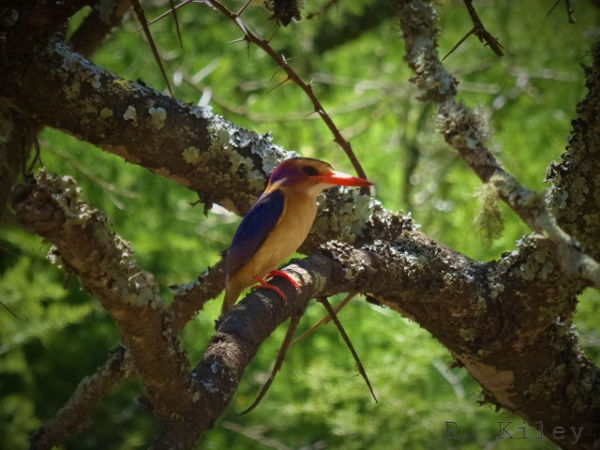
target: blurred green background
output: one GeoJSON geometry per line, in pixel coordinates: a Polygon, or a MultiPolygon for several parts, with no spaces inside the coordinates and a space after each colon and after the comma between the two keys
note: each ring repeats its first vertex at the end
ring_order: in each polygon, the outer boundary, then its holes
{"type": "MultiPolygon", "coordinates": [[[[249,405],[267,376],[286,329],[279,329],[266,341],[247,371],[228,410],[198,444],[201,449],[317,449],[484,448],[537,449],[555,448],[548,440],[497,440],[498,422],[511,420],[515,438],[522,436],[522,419],[482,404],[481,389],[463,369],[450,368],[451,355],[424,330],[395,313],[355,299],[340,314],[381,401],[375,405],[356,370],[352,358],[331,324],[324,327],[291,350],[271,390],[258,408],[246,417],[236,414],[249,405]],[[461,440],[445,440],[446,422],[456,422],[461,440]]],[[[432,108],[415,100],[397,21],[387,2],[340,2],[319,17],[280,28],[271,43],[306,80],[313,80],[317,95],[354,148],[370,179],[376,182],[377,198],[390,210],[410,211],[425,233],[471,257],[486,261],[515,248],[515,240],[528,231],[509,209],[501,206],[505,227],[499,239],[485,240],[473,224],[481,206],[477,194],[480,182],[440,137],[432,108]]],[[[548,17],[553,0],[523,2],[479,1],[474,3],[487,29],[504,44],[505,56],[500,59],[471,35],[444,63],[460,79],[460,98],[490,120],[490,146],[505,165],[529,188],[544,189],[545,168],[563,152],[577,103],[586,93],[581,65],[589,62],[590,44],[600,36],[600,10],[588,2],[577,2],[576,24],[569,24],[562,2],[548,17]]],[[[45,259],[50,245],[14,226],[14,218],[8,213],[0,224],[0,299],[17,317],[0,306],[0,449],[26,449],[28,437],[61,407],[79,382],[105,360],[109,350],[119,343],[118,330],[96,301],[45,259]]],[[[179,46],[171,18],[151,27],[178,98],[191,103],[209,99],[214,110],[233,122],[260,132],[273,132],[275,143],[304,155],[326,159],[343,171],[352,169],[322,121],[314,115],[305,117],[313,108],[298,87],[289,83],[273,89],[285,76],[260,49],[241,43],[226,44],[241,35],[234,25],[203,4],[191,4],[179,11],[184,47],[179,46]]],[[[110,216],[114,230],[133,244],[140,265],[154,274],[165,298],[173,298],[167,286],[191,281],[227,247],[240,218],[215,211],[204,217],[193,192],[56,131],[46,129],[40,137],[42,161],[49,171],[73,176],[83,189],[83,197],[110,216]]],[[[143,393],[139,382],[130,379],[102,401],[93,413],[93,425],[60,447],[71,449],[143,449],[156,432],[152,418],[136,399],[143,393]]],[[[126,79],[141,79],[147,84],[164,91],[164,83],[136,22],[129,15],[92,60],[126,79]]],[[[575,319],[586,354],[600,363],[600,297],[597,291],[584,292],[575,319]]],[[[445,54],[473,26],[461,1],[437,1],[441,23],[440,54],[445,54]]],[[[212,302],[183,330],[183,343],[193,363],[200,358],[214,327],[221,300],[212,302]]],[[[270,36],[275,29],[268,10],[253,1],[243,18],[259,35],[270,36]]],[[[300,326],[306,328],[324,314],[320,305],[311,303],[300,326]]],[[[167,1],[143,2],[149,19],[165,11],[167,1]]],[[[305,15],[328,2],[306,2],[305,15]]],[[[85,10],[70,23],[71,32],[85,15],[85,10]]],[[[539,433],[527,426],[526,437],[535,438],[539,433]]],[[[229,7],[238,8],[243,2],[228,1],[229,7]]]]}

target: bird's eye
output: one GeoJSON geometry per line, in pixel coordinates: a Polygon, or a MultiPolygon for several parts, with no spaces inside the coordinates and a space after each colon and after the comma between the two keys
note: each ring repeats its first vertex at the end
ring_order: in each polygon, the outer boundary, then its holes
{"type": "Polygon", "coordinates": [[[308,166],[303,166],[302,169],[301,169],[304,174],[308,176],[314,176],[318,175],[318,172],[314,167],[310,166],[306,165],[308,166]]]}

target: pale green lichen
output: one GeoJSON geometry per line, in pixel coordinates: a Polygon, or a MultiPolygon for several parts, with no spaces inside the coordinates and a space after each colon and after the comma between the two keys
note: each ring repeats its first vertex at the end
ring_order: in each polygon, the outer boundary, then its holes
{"type": "Polygon", "coordinates": [[[134,121],[135,122],[137,118],[137,114],[136,109],[133,105],[129,105],[123,115],[123,119],[127,121],[128,120],[134,121]]]}
{"type": "Polygon", "coordinates": [[[79,97],[80,93],[80,85],[79,81],[74,80],[71,84],[66,84],[63,89],[66,98],[69,99],[76,99],[79,97]]]}
{"type": "Polygon", "coordinates": [[[254,164],[252,159],[244,156],[236,150],[250,146],[256,133],[240,129],[225,121],[221,116],[215,115],[209,124],[208,129],[210,138],[209,155],[226,155],[231,165],[231,172],[235,173],[243,167],[247,172],[246,177],[251,188],[258,190],[264,186],[264,174],[254,168],[254,164]]]}
{"type": "Polygon", "coordinates": [[[489,296],[492,300],[496,298],[505,290],[505,286],[501,282],[491,279],[490,279],[488,284],[489,292],[489,296]]]}
{"type": "Polygon", "coordinates": [[[328,281],[326,277],[318,273],[315,273],[313,277],[315,292],[321,292],[326,285],[328,281]]]}
{"type": "Polygon", "coordinates": [[[200,392],[196,391],[194,391],[194,393],[192,395],[192,401],[193,403],[197,403],[200,399],[200,392]]]}
{"type": "MultiPolygon", "coordinates": [[[[67,222],[64,226],[82,226],[89,227],[91,234],[99,251],[106,253],[105,263],[102,277],[106,285],[116,298],[128,303],[139,306],[149,306],[157,308],[161,306],[162,302],[158,296],[158,289],[151,274],[142,271],[133,257],[134,253],[128,242],[111,232],[104,226],[107,222],[106,217],[87,203],[79,199],[81,190],[71,177],[54,175],[41,170],[36,177],[37,184],[52,193],[52,197],[61,209],[67,222]]],[[[48,256],[54,263],[62,263],[54,251],[48,256]]]]}
{"type": "Polygon", "coordinates": [[[113,110],[109,108],[104,107],[106,108],[102,108],[100,112],[100,116],[102,119],[106,119],[112,117],[114,114],[113,110]]]}
{"type": "MultiPolygon", "coordinates": [[[[66,218],[70,219],[71,223],[81,223],[90,219],[96,212],[88,203],[78,201],[81,190],[70,176],[60,176],[49,173],[43,169],[39,171],[36,177],[37,182],[42,186],[47,186],[53,194],[53,198],[60,207],[66,218]]],[[[104,216],[97,214],[98,218],[104,221],[104,216]]]]}
{"type": "Polygon", "coordinates": [[[361,194],[357,188],[337,188],[332,192],[319,195],[317,200],[319,205],[319,211],[313,227],[314,230],[325,230],[332,231],[343,240],[347,242],[353,242],[362,235],[364,229],[373,218],[377,215],[377,211],[381,208],[381,204],[377,200],[370,196],[361,194]],[[331,208],[335,205],[335,214],[332,214],[331,208]]]}
{"type": "MultiPolygon", "coordinates": [[[[550,250],[545,246],[540,246],[538,245],[527,261],[519,266],[519,270],[523,279],[530,281],[539,276],[542,279],[547,279],[556,269],[553,257],[550,253],[550,250]]],[[[520,247],[525,247],[536,243],[532,240],[538,239],[540,235],[534,234],[518,240],[517,243],[520,247]]]]}
{"type": "MultiPolygon", "coordinates": [[[[551,209],[556,210],[561,210],[566,208],[569,195],[567,190],[558,188],[553,184],[547,191],[546,196],[546,203],[551,209]]],[[[600,201],[600,192],[597,198],[600,201]]]]}
{"type": "Polygon", "coordinates": [[[182,155],[183,159],[188,163],[194,165],[200,164],[203,159],[201,151],[197,147],[193,146],[190,146],[183,150],[182,155]]]}
{"type": "Polygon", "coordinates": [[[223,120],[216,119],[212,121],[208,126],[208,131],[211,139],[209,149],[211,151],[219,151],[223,149],[231,149],[230,140],[231,135],[228,128],[228,124],[223,120]]]}
{"type": "Polygon", "coordinates": [[[477,335],[476,331],[472,328],[460,328],[458,331],[459,335],[466,341],[469,342],[473,341],[476,337],[477,335]]]}
{"type": "Polygon", "coordinates": [[[98,73],[95,73],[92,78],[91,77],[90,83],[93,88],[97,89],[101,87],[100,76],[98,73]]]}
{"type": "Polygon", "coordinates": [[[148,112],[151,117],[151,124],[158,129],[162,129],[165,125],[165,121],[167,117],[167,113],[165,109],[161,107],[149,107],[148,112]]]}
{"type": "Polygon", "coordinates": [[[82,83],[88,83],[93,89],[98,89],[102,86],[101,81],[103,73],[101,69],[79,54],[73,52],[64,42],[57,40],[53,41],[54,46],[50,49],[63,58],[61,66],[62,72],[60,75],[66,83],[64,89],[65,95],[69,98],[75,98],[79,97],[82,83]]]}

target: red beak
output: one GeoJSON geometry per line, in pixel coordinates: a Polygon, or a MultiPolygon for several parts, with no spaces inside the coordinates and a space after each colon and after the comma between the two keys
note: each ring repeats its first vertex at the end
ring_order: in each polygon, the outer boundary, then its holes
{"type": "Polygon", "coordinates": [[[335,171],[325,175],[321,175],[315,178],[324,183],[342,186],[370,186],[374,184],[367,180],[362,178],[356,177],[340,172],[335,171]]]}

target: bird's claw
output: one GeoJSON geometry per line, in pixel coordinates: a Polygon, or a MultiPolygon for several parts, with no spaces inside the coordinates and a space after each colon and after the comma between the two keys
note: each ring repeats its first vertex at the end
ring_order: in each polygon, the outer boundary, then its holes
{"type": "Polygon", "coordinates": [[[299,283],[295,280],[287,273],[283,271],[279,270],[273,270],[268,273],[266,277],[274,278],[275,277],[282,277],[286,279],[291,284],[296,288],[300,287],[299,283]]]}
{"type": "Polygon", "coordinates": [[[254,280],[258,282],[260,284],[257,286],[253,287],[253,289],[264,288],[264,289],[268,289],[273,291],[281,298],[285,301],[287,301],[287,296],[278,288],[268,283],[262,278],[258,276],[254,275],[256,276],[253,276],[254,280]]]}

